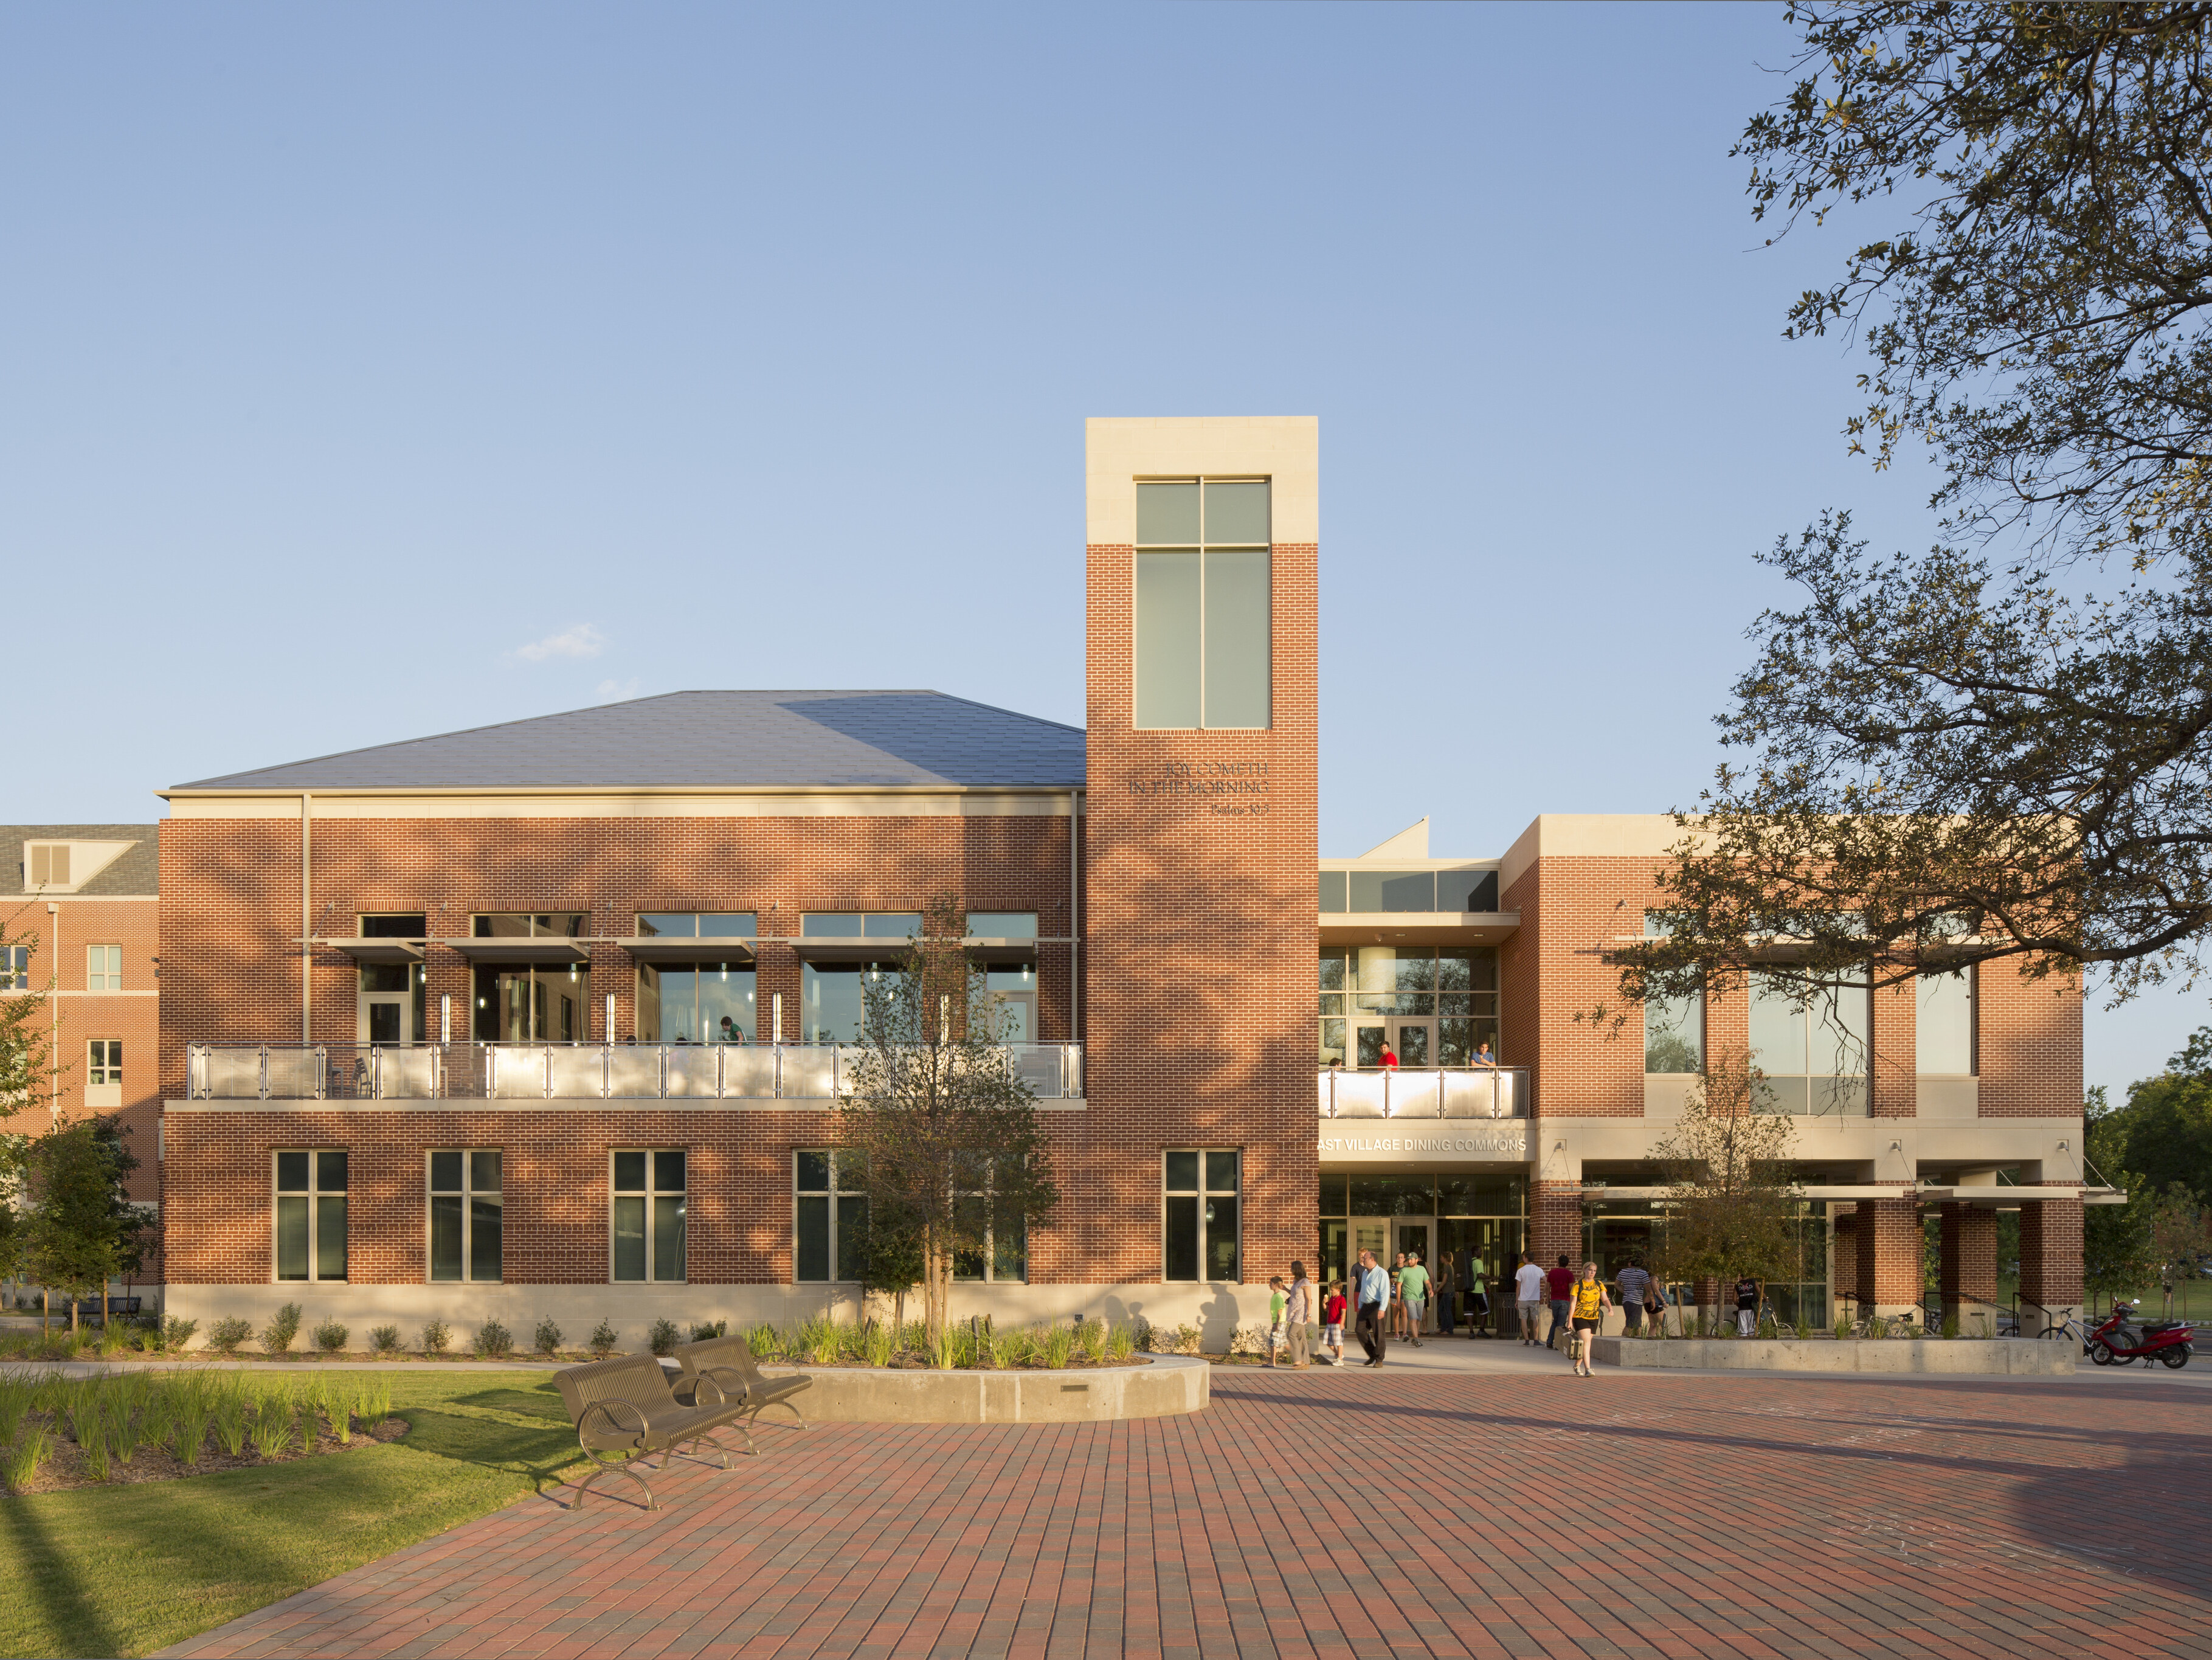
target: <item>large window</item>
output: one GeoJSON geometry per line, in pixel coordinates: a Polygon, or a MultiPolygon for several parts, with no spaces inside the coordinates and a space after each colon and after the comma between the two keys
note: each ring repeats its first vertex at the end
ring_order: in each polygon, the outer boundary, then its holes
{"type": "Polygon", "coordinates": [[[23,990],[28,988],[28,966],[30,957],[30,947],[22,946],[0,946],[0,990],[23,990]]]}
{"type": "MultiPolygon", "coordinates": [[[[1702,994],[1680,998],[1647,997],[1644,1007],[1646,1074],[1681,1074],[1703,1073],[1705,1039],[1705,1009],[1702,994]]],[[[1665,930],[1657,919],[1646,917],[1644,933],[1647,939],[1660,938],[1665,930]]]]}
{"type": "Polygon", "coordinates": [[[342,1281],[347,1278],[347,1152],[340,1148],[274,1152],[276,1278],[281,1281],[342,1281]]]}
{"type": "Polygon", "coordinates": [[[1774,1109],[1786,1113],[1863,1115],[1867,1110],[1866,1077],[1869,1070],[1870,989],[1865,982],[1838,983],[1818,988],[1808,1004],[1799,1003],[1793,983],[1755,973],[1750,979],[1749,1037],[1753,1061],[1765,1073],[1774,1109]]]}
{"type": "Polygon", "coordinates": [[[1319,909],[1323,913],[1372,912],[1495,912],[1498,908],[1498,870],[1486,867],[1422,871],[1392,871],[1376,869],[1323,871],[1319,873],[1319,909]]]}
{"type": "Polygon", "coordinates": [[[1237,1281],[1240,1277],[1238,1195],[1240,1187],[1239,1153],[1225,1150],[1175,1150],[1164,1152],[1164,1279],[1170,1281],[1237,1281]]]}
{"type": "Polygon", "coordinates": [[[867,1199],[858,1189],[861,1167],[857,1155],[803,1151],[794,1153],[794,1280],[800,1281],[856,1280],[860,1275],[867,1232],[867,1199]]]}
{"type": "Polygon", "coordinates": [[[1495,949],[1437,949],[1423,946],[1324,948],[1319,955],[1319,1064],[1372,1067],[1380,1063],[1385,1043],[1405,1067],[1464,1067],[1476,1062],[1483,1043],[1490,1044],[1490,1061],[1498,1059],[1499,1006],[1495,949]]]}
{"type": "Polygon", "coordinates": [[[1266,729],[1271,723],[1270,559],[1269,486],[1266,480],[1193,480],[1139,483],[1136,488],[1134,724],[1140,728],[1266,729]]]}
{"type": "Polygon", "coordinates": [[[501,1151],[494,1149],[433,1150],[428,1153],[429,1277],[432,1281],[497,1282],[502,1276],[501,1247],[503,1213],[501,1151]]]}
{"type": "Polygon", "coordinates": [[[893,961],[866,963],[804,963],[801,976],[801,1043],[818,1044],[853,1043],[860,1041],[866,985],[898,975],[901,966],[893,961]]]}
{"type": "Polygon", "coordinates": [[[120,945],[95,945],[87,947],[87,989],[91,992],[123,990],[123,952],[120,945]]]}
{"type": "Polygon", "coordinates": [[[1926,976],[1917,982],[1916,1039],[1916,1070],[1920,1075],[1969,1076],[1978,1073],[1976,1046],[1976,969],[1972,964],[1956,972],[1926,976]]]}
{"type": "Polygon", "coordinates": [[[957,1204],[961,1211],[963,1229],[980,1229],[984,1243],[981,1249],[955,1251],[952,1273],[956,1280],[1019,1282],[1026,1276],[1025,1219],[1019,1211],[1000,1202],[994,1187],[995,1166],[988,1160],[970,1160],[960,1175],[957,1204]]]}
{"type": "Polygon", "coordinates": [[[633,1150],[612,1152],[612,1199],[611,1213],[613,1278],[616,1281],[682,1281],[686,1277],[686,1154],[681,1150],[633,1150]]]}
{"type": "Polygon", "coordinates": [[[590,977],[588,964],[503,966],[480,964],[474,970],[477,1038],[483,1042],[583,1043],[590,1041],[590,977]]]}
{"type": "Polygon", "coordinates": [[[757,1040],[756,970],[725,963],[702,963],[692,964],[641,964],[636,1005],[638,1037],[641,1041],[684,1043],[747,1043],[757,1040]]]}

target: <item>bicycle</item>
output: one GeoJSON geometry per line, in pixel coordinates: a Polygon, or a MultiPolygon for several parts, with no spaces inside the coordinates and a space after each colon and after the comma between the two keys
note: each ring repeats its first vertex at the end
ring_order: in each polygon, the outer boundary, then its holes
{"type": "Polygon", "coordinates": [[[2039,1335],[2043,1340],[2061,1341],[2069,1337],[2075,1341],[2081,1353],[2087,1353],[2089,1335],[2077,1316],[2069,1315],[2062,1320],[2048,1326],[2039,1335]]]}
{"type": "Polygon", "coordinates": [[[1910,1312],[1893,1316],[1885,1316],[1869,1310],[1851,1326],[1851,1336],[1861,1340],[1909,1339],[1914,1337],[1921,1329],[1914,1321],[1910,1312]]]}

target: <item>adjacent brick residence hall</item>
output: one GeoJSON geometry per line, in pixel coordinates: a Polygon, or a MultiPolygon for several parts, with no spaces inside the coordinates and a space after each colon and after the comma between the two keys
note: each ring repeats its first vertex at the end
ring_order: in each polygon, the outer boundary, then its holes
{"type": "Polygon", "coordinates": [[[118,1116],[140,1167],[131,1177],[130,1195],[149,1207],[159,1200],[158,1132],[161,1097],[155,1063],[158,1043],[159,824],[17,824],[0,828],[0,842],[15,857],[14,893],[0,907],[0,995],[31,995],[45,1003],[50,1067],[46,1088],[29,1110],[6,1124],[11,1133],[42,1134],[58,1117],[70,1122],[94,1113],[118,1116]]]}
{"type": "Polygon", "coordinates": [[[1501,858],[1431,858],[1424,823],[1358,858],[1316,860],[1318,432],[1311,419],[1094,420],[1088,428],[1086,727],[1077,729],[926,690],[687,691],[179,785],[162,829],[161,1061],[171,1309],[201,1320],[294,1302],[353,1323],[557,1320],[574,1338],[606,1317],[634,1347],[652,1320],[781,1320],[854,1307],[849,1246],[866,1214],[831,1146],[839,1070],[866,984],[939,897],[963,907],[965,950],[1006,1011],[1048,1128],[1064,1206],[1046,1227],[1006,1230],[959,1269],[958,1308],[1024,1319],[1097,1312],[1227,1330],[1262,1316],[1267,1277],[1296,1258],[1340,1273],[1359,1248],[1448,1252],[1499,1280],[1518,1251],[1595,1253],[1612,1269],[1657,1237],[1650,1158],[1711,1043],[1754,1044],[1802,1123],[1802,1257],[1786,1311],[1824,1317],[1840,1297],[1915,1301],[1921,1210],[1942,1207],[1947,1296],[1966,1310],[1995,1299],[1996,1213],[2021,1209],[2024,1290],[2054,1306],[2079,1301],[2079,998],[1991,974],[1896,998],[1842,992],[1828,1021],[1791,1016],[1756,990],[1600,1030],[1572,1019],[1611,983],[1596,953],[1639,928],[1672,828],[1663,818],[1540,818],[1501,858]]]}

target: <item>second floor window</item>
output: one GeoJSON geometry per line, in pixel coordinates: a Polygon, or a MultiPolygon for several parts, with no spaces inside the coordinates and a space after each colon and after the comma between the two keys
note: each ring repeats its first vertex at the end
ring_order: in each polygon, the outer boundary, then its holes
{"type": "Polygon", "coordinates": [[[88,1042],[86,1080],[88,1086],[119,1085],[122,1081],[122,1043],[120,1039],[94,1040],[88,1042]]]}
{"type": "Polygon", "coordinates": [[[88,947],[87,989],[90,991],[118,991],[123,989],[123,974],[122,947],[118,945],[94,945],[88,947]]]}
{"type": "Polygon", "coordinates": [[[1748,1034],[1753,1061],[1765,1072],[1774,1109],[1787,1113],[1863,1115],[1867,1111],[1865,1079],[1870,1069],[1870,988],[1865,982],[1843,982],[1816,988],[1808,1003],[1798,1000],[1790,982],[1756,973],[1750,976],[1748,1034]]]}
{"type": "Polygon", "coordinates": [[[28,970],[30,951],[28,946],[17,946],[0,947],[0,990],[27,990],[29,982],[28,970]]]}

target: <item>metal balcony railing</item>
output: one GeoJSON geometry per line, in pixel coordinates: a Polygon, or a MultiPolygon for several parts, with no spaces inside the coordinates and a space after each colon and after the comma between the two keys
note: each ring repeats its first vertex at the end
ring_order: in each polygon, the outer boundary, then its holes
{"type": "MultiPolygon", "coordinates": [[[[841,1093],[861,1051],[850,1046],[520,1043],[246,1045],[187,1044],[187,1092],[191,1100],[829,1099],[841,1093]]],[[[1084,1096],[1081,1044],[1012,1045],[1006,1052],[1018,1073],[1040,1099],[1074,1099],[1084,1096]]]]}
{"type": "Polygon", "coordinates": [[[1390,1069],[1373,1071],[1325,1070],[1317,1074],[1319,1116],[1324,1119],[1517,1119],[1529,1116],[1530,1097],[1528,1069],[1515,1067],[1485,1067],[1464,1069],[1390,1069]]]}

